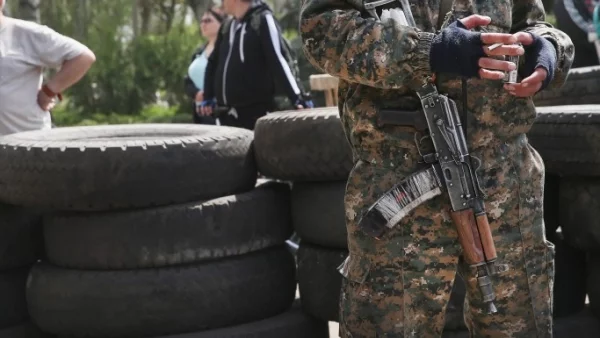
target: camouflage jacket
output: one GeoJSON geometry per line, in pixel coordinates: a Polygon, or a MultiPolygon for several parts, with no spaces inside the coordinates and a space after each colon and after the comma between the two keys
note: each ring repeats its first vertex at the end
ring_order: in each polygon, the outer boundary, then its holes
{"type": "MultiPolygon", "coordinates": [[[[414,129],[401,126],[382,126],[377,123],[377,110],[383,108],[421,109],[415,90],[430,73],[428,53],[437,25],[441,0],[409,0],[418,29],[400,25],[391,20],[382,22],[368,16],[364,10],[363,0],[303,0],[300,27],[304,52],[311,63],[324,72],[339,78],[339,106],[342,122],[356,159],[385,165],[410,167],[405,149],[414,148],[414,129]]],[[[467,90],[468,126],[467,136],[470,149],[490,166],[500,165],[507,145],[514,143],[529,130],[537,114],[532,99],[514,97],[504,90],[502,82],[473,78],[468,80],[467,90]]],[[[560,87],[564,83],[574,57],[574,46],[566,34],[545,22],[545,13],[541,0],[453,0],[452,12],[446,14],[442,28],[454,20],[473,14],[488,15],[493,21],[485,28],[489,32],[514,33],[520,31],[529,31],[549,39],[555,46],[557,53],[557,63],[554,78],[548,88],[560,87]]],[[[456,100],[461,111],[463,99],[460,79],[446,74],[437,74],[437,84],[439,91],[456,100]]]]}

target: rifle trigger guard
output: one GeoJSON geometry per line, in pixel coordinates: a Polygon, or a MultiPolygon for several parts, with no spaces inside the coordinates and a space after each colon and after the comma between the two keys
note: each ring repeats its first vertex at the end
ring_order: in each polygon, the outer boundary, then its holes
{"type": "Polygon", "coordinates": [[[418,132],[415,132],[414,137],[414,141],[418,152],[421,158],[422,159],[417,162],[420,163],[424,163],[431,164],[437,162],[438,158],[437,153],[433,152],[435,153],[423,154],[423,153],[420,146],[422,145],[423,141],[427,139],[431,139],[431,136],[429,135],[422,136],[421,138],[418,138],[418,132]]]}

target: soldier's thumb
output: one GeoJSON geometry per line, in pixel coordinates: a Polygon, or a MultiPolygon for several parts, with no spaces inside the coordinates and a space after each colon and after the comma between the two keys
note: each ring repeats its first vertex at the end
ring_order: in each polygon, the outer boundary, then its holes
{"type": "Polygon", "coordinates": [[[465,27],[469,30],[480,26],[484,26],[488,25],[491,21],[491,18],[487,16],[477,15],[472,15],[460,20],[465,27]]]}

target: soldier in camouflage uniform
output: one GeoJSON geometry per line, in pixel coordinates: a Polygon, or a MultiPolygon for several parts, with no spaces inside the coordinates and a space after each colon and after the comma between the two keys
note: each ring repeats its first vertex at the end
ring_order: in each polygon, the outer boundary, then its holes
{"type": "MultiPolygon", "coordinates": [[[[538,90],[562,86],[575,56],[570,37],[546,23],[542,2],[538,0],[455,0],[409,0],[418,29],[402,25],[393,19],[381,20],[368,16],[362,0],[303,0],[300,29],[305,54],[314,65],[323,71],[339,78],[339,108],[342,124],[353,150],[355,165],[348,179],[345,197],[349,255],[340,270],[344,277],[340,305],[340,337],[440,337],[443,331],[445,310],[457,270],[466,282],[465,320],[472,337],[552,337],[552,295],[554,271],[554,246],[545,239],[543,216],[544,163],[529,143],[526,134],[537,116],[532,97],[538,90]],[[380,125],[377,121],[378,109],[391,106],[407,110],[421,109],[415,90],[430,73],[436,73],[438,90],[456,101],[460,111],[467,107],[467,140],[471,154],[483,161],[478,173],[482,187],[487,195],[486,206],[501,269],[493,278],[498,313],[488,316],[477,286],[475,271],[463,262],[455,228],[449,215],[449,200],[444,194],[421,204],[380,239],[371,238],[357,226],[358,219],[378,198],[403,178],[421,168],[421,159],[414,141],[415,127],[380,125]],[[462,30],[477,34],[478,52],[465,55],[447,55],[447,65],[432,64],[430,50],[450,41],[443,41],[445,32],[462,30]],[[508,85],[499,80],[510,65],[496,56],[523,53],[524,63],[520,64],[521,84],[508,85]],[[499,41],[505,43],[522,42],[523,48],[506,45],[491,52],[488,45],[499,41]],[[461,79],[456,73],[468,78],[466,103],[461,89],[461,79]],[[463,64],[452,75],[452,64],[463,64]]],[[[466,44],[464,50],[474,47],[473,40],[453,39],[466,44]]]]}

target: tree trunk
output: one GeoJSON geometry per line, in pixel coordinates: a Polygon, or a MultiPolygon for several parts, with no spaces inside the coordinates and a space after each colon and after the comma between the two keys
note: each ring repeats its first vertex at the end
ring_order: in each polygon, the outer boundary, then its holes
{"type": "Polygon", "coordinates": [[[149,33],[150,27],[150,22],[152,14],[152,4],[150,1],[146,0],[140,0],[138,4],[141,8],[141,26],[140,33],[143,35],[149,33]]]}
{"type": "Polygon", "coordinates": [[[139,34],[139,1],[137,0],[132,0],[133,2],[132,15],[132,22],[134,38],[138,36],[139,34]]]}
{"type": "Polygon", "coordinates": [[[79,0],[77,4],[77,9],[76,28],[75,37],[80,41],[85,41],[87,37],[87,25],[88,17],[87,13],[88,11],[87,4],[87,0],[79,0]]]}
{"type": "Polygon", "coordinates": [[[40,12],[39,8],[40,4],[40,0],[19,0],[18,7],[18,18],[25,20],[32,21],[39,23],[40,21],[40,12]]]}

